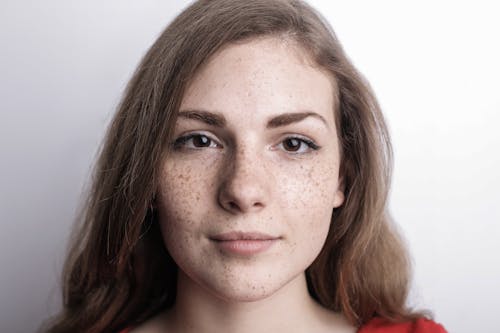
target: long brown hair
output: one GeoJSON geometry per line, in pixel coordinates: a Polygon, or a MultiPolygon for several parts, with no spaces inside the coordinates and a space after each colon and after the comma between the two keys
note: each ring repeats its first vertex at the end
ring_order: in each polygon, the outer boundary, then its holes
{"type": "Polygon", "coordinates": [[[343,313],[352,324],[359,326],[375,316],[381,316],[393,321],[408,320],[416,317],[406,307],[409,279],[409,262],[403,245],[391,226],[386,207],[391,172],[392,154],[388,132],[378,104],[367,83],[349,61],[333,31],[321,16],[305,3],[298,0],[200,0],[188,7],[168,26],[144,57],[128,85],[123,98],[109,128],[96,165],[89,194],[78,226],[73,235],[72,244],[63,274],[63,310],[47,326],[47,332],[111,332],[142,322],[175,303],[177,268],[164,247],[153,205],[160,169],[166,156],[179,105],[187,85],[203,64],[225,45],[263,36],[273,36],[292,40],[306,51],[315,65],[331,74],[337,86],[335,112],[342,150],[341,174],[346,196],[345,204],[333,212],[331,228],[324,249],[306,273],[310,293],[320,303],[331,310],[343,313]]]}

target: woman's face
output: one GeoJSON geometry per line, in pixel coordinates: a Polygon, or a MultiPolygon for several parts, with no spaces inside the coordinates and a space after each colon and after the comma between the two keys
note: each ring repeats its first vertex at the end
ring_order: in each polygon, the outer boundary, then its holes
{"type": "Polygon", "coordinates": [[[303,273],[318,255],[327,236],[333,209],[342,204],[344,197],[339,184],[339,147],[334,118],[334,91],[331,77],[313,66],[303,51],[293,43],[273,38],[267,38],[229,46],[215,55],[192,80],[182,101],[169,156],[164,162],[157,201],[163,237],[166,247],[185,277],[223,299],[241,301],[257,300],[272,294],[303,273]]]}

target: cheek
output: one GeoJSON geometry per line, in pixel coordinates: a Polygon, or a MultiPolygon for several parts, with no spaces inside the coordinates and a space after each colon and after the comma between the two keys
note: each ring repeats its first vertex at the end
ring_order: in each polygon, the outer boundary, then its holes
{"type": "Polygon", "coordinates": [[[165,163],[159,183],[158,198],[158,204],[161,216],[170,221],[178,223],[182,223],[182,221],[190,220],[193,215],[202,209],[207,203],[211,194],[209,191],[213,190],[214,186],[215,176],[211,170],[217,169],[208,161],[198,161],[194,163],[189,160],[178,160],[165,163]],[[193,207],[201,208],[197,210],[193,207]]]}
{"type": "Polygon", "coordinates": [[[296,170],[295,175],[281,178],[279,187],[281,191],[280,195],[283,199],[279,208],[286,213],[285,221],[288,221],[290,229],[293,233],[293,238],[297,240],[296,246],[300,247],[304,254],[312,259],[318,254],[322,247],[326,238],[331,222],[331,217],[334,207],[334,203],[335,193],[338,187],[338,169],[333,161],[330,163],[322,162],[303,166],[296,170]]]}
{"type": "Polygon", "coordinates": [[[207,182],[200,171],[193,167],[184,163],[180,163],[166,162],[163,168],[159,184],[156,203],[159,216],[159,221],[163,239],[165,246],[170,254],[179,266],[184,267],[189,267],[195,263],[193,258],[197,257],[196,253],[191,253],[196,247],[200,232],[199,212],[193,209],[193,207],[200,207],[200,202],[206,201],[202,189],[206,188],[203,184],[207,182]]]}
{"type": "Polygon", "coordinates": [[[206,202],[206,192],[208,180],[203,175],[200,171],[187,165],[170,165],[166,163],[163,169],[161,178],[159,182],[159,188],[157,196],[157,207],[162,231],[167,248],[173,243],[179,243],[186,244],[187,240],[185,239],[187,235],[196,231],[199,227],[196,221],[200,220],[198,217],[201,211],[193,209],[193,207],[200,207],[200,203],[206,202]]]}
{"type": "Polygon", "coordinates": [[[333,162],[329,163],[321,161],[316,161],[316,163],[304,164],[290,170],[278,179],[279,197],[283,198],[281,202],[282,207],[290,211],[298,212],[307,216],[318,214],[318,216],[330,215],[334,207],[335,194],[338,188],[338,169],[333,162]]]}

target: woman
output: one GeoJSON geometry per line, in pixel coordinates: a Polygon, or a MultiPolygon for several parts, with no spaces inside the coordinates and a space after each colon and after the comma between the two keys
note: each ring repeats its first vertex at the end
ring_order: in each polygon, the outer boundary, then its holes
{"type": "Polygon", "coordinates": [[[298,332],[444,332],[443,327],[406,308],[410,266],[401,241],[391,226],[386,207],[391,161],[390,141],[379,107],[369,88],[347,58],[329,26],[309,7],[301,1],[271,0],[207,0],[194,2],[169,25],[143,59],[130,83],[102,147],[81,227],[76,233],[64,273],[64,309],[51,325],[48,332],[298,332]]]}

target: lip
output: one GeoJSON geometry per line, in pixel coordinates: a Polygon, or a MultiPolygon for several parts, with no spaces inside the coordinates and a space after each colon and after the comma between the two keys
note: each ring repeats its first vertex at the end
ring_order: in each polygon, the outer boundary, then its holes
{"type": "Polygon", "coordinates": [[[229,232],[215,235],[210,238],[215,243],[217,247],[225,253],[230,254],[244,256],[251,256],[266,251],[273,245],[280,240],[280,237],[258,232],[229,232]]]}
{"type": "Polygon", "coordinates": [[[262,240],[260,241],[278,239],[281,237],[274,236],[267,234],[259,232],[248,232],[234,231],[232,232],[221,233],[211,237],[212,240],[219,241],[230,241],[253,240],[257,240],[255,241],[262,240]]]}

